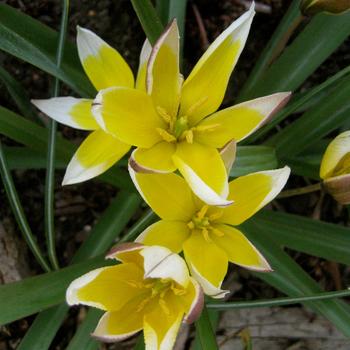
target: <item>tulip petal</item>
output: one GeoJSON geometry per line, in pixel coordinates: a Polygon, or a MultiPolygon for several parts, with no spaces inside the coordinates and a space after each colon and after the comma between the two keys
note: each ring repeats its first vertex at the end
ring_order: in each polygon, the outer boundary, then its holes
{"type": "Polygon", "coordinates": [[[183,316],[183,311],[178,309],[171,303],[167,303],[167,313],[159,304],[154,307],[151,312],[146,314],[144,318],[144,334],[146,349],[153,350],[153,349],[160,350],[172,350],[175,342],[176,338],[183,316]]]}
{"type": "Polygon", "coordinates": [[[290,97],[290,92],[286,93],[282,92],[248,101],[222,110],[203,120],[198,125],[198,127],[205,127],[213,125],[216,128],[212,130],[209,129],[195,132],[194,139],[198,142],[217,148],[221,148],[233,139],[238,142],[244,139],[250,135],[269,120],[272,116],[286,104],[290,97]]]}
{"type": "Polygon", "coordinates": [[[218,248],[213,241],[207,241],[199,231],[192,234],[190,238],[183,244],[185,258],[193,276],[201,285],[205,293],[206,294],[215,298],[222,298],[227,292],[220,289],[223,280],[226,274],[228,266],[228,259],[225,252],[218,248]]]}
{"type": "Polygon", "coordinates": [[[146,91],[146,79],[147,65],[152,49],[152,47],[149,42],[147,38],[142,47],[139,60],[139,64],[136,82],[136,88],[143,91],[146,91]]]}
{"type": "Polygon", "coordinates": [[[165,128],[165,122],[159,116],[153,106],[152,98],[144,92],[136,89],[120,88],[111,88],[100,91],[93,103],[92,112],[101,128],[124,142],[140,147],[149,148],[160,141],[162,141],[161,135],[157,132],[157,128],[165,128]]]}
{"type": "Polygon", "coordinates": [[[144,248],[144,245],[140,243],[132,242],[128,242],[124,243],[118,244],[111,249],[106,256],[107,259],[115,259],[122,262],[127,263],[133,263],[143,269],[143,262],[144,264],[143,258],[140,254],[140,250],[144,248]]]}
{"type": "Polygon", "coordinates": [[[237,146],[235,140],[232,140],[226,144],[220,151],[220,155],[223,160],[227,173],[228,177],[230,174],[231,170],[236,158],[236,154],[237,146]]]}
{"type": "Polygon", "coordinates": [[[136,240],[136,242],[139,242],[149,246],[154,245],[164,246],[165,247],[176,253],[181,252],[183,243],[189,236],[190,232],[188,227],[185,222],[177,221],[170,221],[162,220],[157,222],[150,226],[140,234],[136,240]]]}
{"type": "Polygon", "coordinates": [[[242,223],[275,198],[285,185],[290,174],[290,168],[286,166],[286,167],[274,170],[257,172],[240,177],[230,182],[229,186],[230,192],[228,198],[234,201],[232,205],[223,209],[223,215],[220,219],[221,222],[233,225],[238,225],[242,223]]]}
{"type": "Polygon", "coordinates": [[[343,205],[347,205],[350,204],[350,174],[344,174],[346,175],[334,176],[336,177],[327,178],[323,183],[323,185],[326,191],[333,196],[334,199],[338,202],[343,205]]]}
{"type": "Polygon", "coordinates": [[[138,281],[143,279],[143,270],[133,263],[125,263],[119,265],[100,268],[89,272],[79,278],[74,280],[67,289],[66,296],[67,304],[72,305],[81,304],[96,307],[105,310],[118,310],[133,298],[140,294],[140,289],[133,286],[132,282],[136,280],[138,281]]]}
{"type": "Polygon", "coordinates": [[[245,44],[255,12],[253,2],[250,10],[245,13],[230,25],[210,46],[200,59],[184,83],[181,95],[181,104],[180,115],[188,115],[191,125],[194,125],[204,117],[212,113],[218,109],[223,100],[230,76],[241,53],[245,44]]]}
{"type": "Polygon", "coordinates": [[[346,171],[350,172],[349,165],[348,166],[350,155],[350,131],[345,131],[337,136],[328,146],[325,152],[321,162],[320,172],[320,176],[323,180],[333,176],[341,175],[341,171],[346,171]]]}
{"type": "Polygon", "coordinates": [[[196,211],[191,191],[182,177],[175,174],[148,174],[136,173],[129,165],[129,172],[132,179],[141,196],[159,217],[165,220],[170,220],[189,221],[196,211]]]}
{"type": "Polygon", "coordinates": [[[176,116],[178,109],[182,80],[179,69],[179,33],[176,20],[175,18],[164,31],[153,47],[148,63],[147,72],[147,78],[146,82],[147,86],[147,92],[151,95],[155,105],[162,108],[171,116],[176,116]]]}
{"type": "Polygon", "coordinates": [[[227,181],[228,177],[224,163],[220,156],[219,152],[214,148],[196,143],[190,144],[186,142],[183,142],[177,145],[177,150],[173,157],[173,161],[195,194],[203,201],[210,205],[226,206],[233,202],[226,200],[228,192],[228,185],[227,181]]]}
{"type": "Polygon", "coordinates": [[[99,128],[96,122],[94,117],[91,112],[91,108],[92,100],[88,99],[80,99],[72,97],[58,97],[44,100],[31,100],[32,103],[41,111],[56,121],[74,128],[84,130],[94,130],[99,128]]]}
{"type": "Polygon", "coordinates": [[[182,286],[187,287],[189,282],[189,273],[185,261],[178,255],[174,253],[168,249],[164,247],[158,246],[145,246],[139,253],[144,257],[144,278],[160,278],[165,279],[169,278],[175,281],[182,286]]]}
{"type": "Polygon", "coordinates": [[[98,324],[95,330],[92,334],[92,336],[103,342],[115,342],[124,340],[130,337],[136,333],[142,330],[143,326],[143,320],[142,313],[134,312],[130,312],[130,309],[124,308],[123,309],[115,312],[107,312],[103,315],[98,324]]]}
{"type": "Polygon", "coordinates": [[[137,172],[154,173],[152,172],[163,173],[167,173],[172,172],[176,170],[176,166],[173,162],[172,157],[176,150],[176,146],[174,143],[170,143],[162,141],[158,143],[152,147],[148,149],[141,148],[137,148],[132,154],[130,158],[130,164],[134,169],[137,172]]]}
{"type": "Polygon", "coordinates": [[[220,225],[215,225],[215,228],[225,234],[222,236],[211,235],[213,240],[222,250],[226,252],[229,261],[236,264],[246,268],[252,270],[260,272],[268,272],[272,271],[270,266],[263,256],[261,254],[245,236],[242,232],[233,227],[222,224],[220,225]]]}
{"type": "Polygon", "coordinates": [[[77,26],[77,46],[80,60],[86,73],[93,84],[98,91],[104,89],[115,86],[130,87],[130,88],[134,87],[134,78],[131,69],[119,53],[113,48],[91,31],[77,26]]]}
{"type": "Polygon", "coordinates": [[[185,323],[190,324],[197,320],[201,313],[204,305],[204,296],[203,291],[199,283],[195,279],[191,277],[189,286],[187,289],[187,293],[181,298],[184,302],[186,314],[184,320],[185,323]]]}
{"type": "Polygon", "coordinates": [[[117,162],[122,157],[127,153],[130,148],[130,146],[122,142],[101,130],[97,130],[93,132],[85,139],[76,152],[68,165],[62,184],[67,185],[82,182],[97,176],[104,172],[117,162]]]}

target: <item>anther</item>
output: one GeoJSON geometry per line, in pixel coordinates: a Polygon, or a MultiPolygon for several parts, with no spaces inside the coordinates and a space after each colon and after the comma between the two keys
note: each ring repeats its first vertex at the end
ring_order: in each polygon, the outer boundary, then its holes
{"type": "Polygon", "coordinates": [[[156,130],[163,139],[167,142],[172,142],[176,141],[176,138],[168,132],[165,130],[161,128],[156,128],[156,130]]]}

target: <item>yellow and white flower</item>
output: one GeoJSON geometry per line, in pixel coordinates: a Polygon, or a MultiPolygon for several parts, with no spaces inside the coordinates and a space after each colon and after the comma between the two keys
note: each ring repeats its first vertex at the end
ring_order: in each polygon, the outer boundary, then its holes
{"type": "Polygon", "coordinates": [[[115,50],[89,30],[78,28],[77,44],[80,58],[85,71],[99,93],[94,101],[69,97],[32,101],[38,108],[54,119],[73,127],[93,131],[82,144],[68,166],[64,180],[64,185],[83,181],[98,175],[110,167],[128,151],[132,145],[138,147],[132,154],[134,170],[143,172],[156,173],[167,173],[179,170],[197,196],[210,205],[227,205],[231,203],[227,198],[228,192],[227,175],[219,150],[232,140],[238,142],[248,136],[267,121],[288,99],[291,93],[279,93],[249,101],[216,112],[222,102],[230,76],[245,44],[255,11],[253,6],[227,28],[210,46],[200,59],[184,82],[179,69],[179,37],[178,28],[175,20],[169,25],[153,47],[146,41],[142,49],[136,83],[130,68],[120,55],[115,50]]]}
{"type": "Polygon", "coordinates": [[[118,265],[100,268],[92,271],[73,281],[68,288],[66,294],[66,299],[69,305],[81,304],[95,307],[106,311],[100,320],[93,334],[97,338],[106,342],[120,341],[138,332],[143,328],[146,350],[172,350],[181,321],[191,323],[200,315],[204,300],[202,290],[198,283],[190,276],[185,261],[179,256],[166,248],[158,246],[145,247],[141,244],[135,243],[127,243],[116,247],[110,252],[107,258],[116,259],[122,262],[118,265]]]}
{"type": "Polygon", "coordinates": [[[231,205],[222,208],[208,205],[193,194],[184,179],[180,176],[173,173],[169,174],[157,174],[149,175],[136,172],[129,166],[130,175],[143,198],[161,219],[149,227],[135,240],[147,245],[162,245],[177,253],[183,251],[186,260],[192,274],[202,286],[205,293],[215,298],[223,297],[227,292],[220,288],[227,271],[229,261],[246,268],[258,271],[271,271],[270,266],[264,258],[240,230],[234,227],[241,224],[273,199],[283,189],[291,170],[287,167],[275,170],[257,172],[232,180],[229,184],[229,191],[228,200],[233,201],[231,205]]]}
{"type": "Polygon", "coordinates": [[[345,131],[337,136],[328,146],[321,162],[320,172],[320,176],[323,181],[323,186],[327,192],[329,192],[340,204],[350,204],[350,131],[345,131]]]}

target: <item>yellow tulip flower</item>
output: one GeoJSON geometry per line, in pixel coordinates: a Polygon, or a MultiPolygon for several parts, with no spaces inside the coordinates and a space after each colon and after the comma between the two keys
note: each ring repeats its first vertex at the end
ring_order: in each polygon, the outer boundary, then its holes
{"type": "Polygon", "coordinates": [[[227,271],[229,261],[246,268],[258,271],[271,271],[270,265],[240,230],[234,227],[241,224],[273,199],[283,189],[291,170],[287,167],[275,170],[257,172],[232,180],[229,184],[229,192],[228,199],[234,203],[229,206],[221,207],[210,206],[194,195],[184,179],[180,176],[173,173],[169,174],[157,174],[149,175],[136,172],[129,166],[130,175],[143,198],[161,219],[146,229],[135,241],[148,245],[160,245],[168,248],[177,253],[183,250],[186,261],[192,274],[202,286],[205,293],[215,298],[222,298],[228,292],[221,289],[221,285],[227,271]]]}
{"type": "Polygon", "coordinates": [[[323,181],[323,186],[340,204],[350,204],[350,131],[345,131],[337,136],[328,146],[321,162],[320,172],[320,176],[323,181]]]}
{"type": "Polygon", "coordinates": [[[106,342],[119,341],[129,337],[143,329],[145,342],[147,350],[172,350],[181,322],[191,323],[198,317],[201,312],[204,300],[202,290],[198,283],[190,276],[185,261],[165,247],[153,246],[146,247],[137,243],[127,243],[118,246],[110,252],[107,258],[116,259],[122,262],[118,265],[100,268],[89,272],[72,282],[66,291],[66,299],[69,305],[81,304],[95,307],[106,311],[100,320],[92,336],[106,342]]]}

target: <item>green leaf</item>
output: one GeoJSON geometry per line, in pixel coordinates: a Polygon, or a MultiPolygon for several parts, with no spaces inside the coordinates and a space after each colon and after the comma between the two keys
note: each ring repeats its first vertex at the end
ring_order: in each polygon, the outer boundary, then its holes
{"type": "MultiPolygon", "coordinates": [[[[28,120],[5,108],[0,107],[0,133],[16,141],[25,145],[46,156],[45,150],[47,149],[48,135],[48,130],[28,120]]],[[[100,179],[117,187],[118,188],[127,189],[134,192],[134,188],[128,176],[126,171],[114,167],[99,177],[100,179]]],[[[57,138],[56,158],[57,162],[64,162],[67,164],[73,155],[76,149],[75,145],[58,135],[57,138]]]]}
{"type": "Polygon", "coordinates": [[[216,337],[210,320],[208,311],[205,305],[201,314],[201,315],[197,321],[195,322],[196,330],[196,338],[198,338],[200,343],[201,347],[202,350],[217,350],[218,346],[216,341],[216,337]]]}
{"type": "Polygon", "coordinates": [[[37,116],[31,103],[27,93],[19,82],[18,82],[0,65],[0,79],[8,91],[10,95],[16,104],[19,110],[22,115],[29,119],[36,120],[41,120],[37,116]]]}
{"type": "MultiPolygon", "coordinates": [[[[81,246],[73,258],[73,263],[78,263],[90,258],[93,258],[101,254],[105,253],[112,243],[121,233],[127,223],[133,215],[140,203],[140,198],[134,194],[121,191],[111,204],[94,227],[86,240],[81,246]]],[[[59,306],[46,310],[38,315],[31,327],[22,341],[18,350],[44,349],[48,349],[68,310],[68,306],[64,303],[59,306]]]]}
{"type": "Polygon", "coordinates": [[[169,16],[168,17],[169,11],[169,0],[156,0],[156,10],[161,21],[164,27],[165,26],[166,26],[168,22],[169,16]]]}
{"type": "Polygon", "coordinates": [[[248,174],[254,172],[264,170],[274,169],[278,164],[274,148],[270,147],[262,146],[237,146],[237,152],[236,159],[231,171],[230,176],[236,177],[248,174]]]}
{"type": "Polygon", "coordinates": [[[76,46],[67,41],[65,45],[66,49],[64,55],[61,68],[57,68],[56,63],[56,52],[58,40],[58,33],[36,20],[9,6],[4,4],[0,4],[0,49],[27,62],[28,62],[56,77],[68,85],[82,96],[86,96],[93,97],[96,93],[83,71],[77,53],[76,46]]]}
{"type": "Polygon", "coordinates": [[[270,94],[275,92],[284,91],[293,91],[297,89],[344,41],[350,33],[350,11],[339,16],[324,14],[316,15],[300,34],[296,38],[284,51],[281,55],[260,78],[257,83],[246,98],[251,98],[270,94]]]}
{"type": "MultiPolygon", "coordinates": [[[[292,297],[309,295],[323,291],[320,287],[292,258],[279,247],[275,240],[276,234],[272,234],[273,224],[269,224],[256,222],[252,219],[242,225],[243,231],[269,262],[274,271],[270,273],[253,273],[275,288],[292,297]]],[[[350,307],[345,302],[335,299],[330,300],[315,301],[304,303],[316,312],[321,314],[334,324],[346,336],[350,337],[350,307]]],[[[289,226],[296,226],[295,222],[291,221],[289,226]]],[[[279,235],[282,232],[278,231],[279,235]]]]}
{"type": "Polygon", "coordinates": [[[348,228],[341,226],[295,215],[280,212],[276,212],[264,210],[260,212],[252,219],[255,224],[262,226],[269,227],[269,231],[274,240],[279,244],[298,251],[348,265],[350,265],[350,237],[348,228]]]}
{"type": "Polygon", "coordinates": [[[306,112],[299,118],[266,142],[266,145],[275,146],[277,155],[280,158],[291,157],[298,154],[313,143],[317,141],[349,120],[350,116],[350,76],[347,76],[339,86],[339,88],[331,94],[326,99],[310,110],[306,112]]]}

